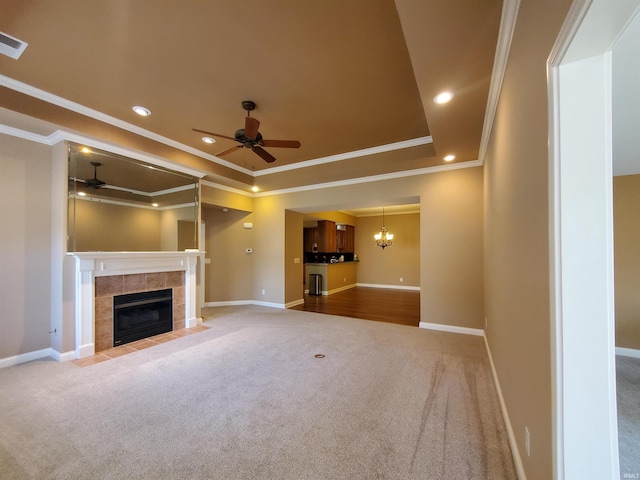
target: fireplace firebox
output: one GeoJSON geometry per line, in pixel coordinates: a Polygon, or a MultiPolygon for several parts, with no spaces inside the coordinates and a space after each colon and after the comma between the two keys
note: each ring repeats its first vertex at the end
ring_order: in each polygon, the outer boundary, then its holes
{"type": "Polygon", "coordinates": [[[173,289],[165,289],[155,291],[143,292],[113,296],[113,302],[114,338],[113,347],[141,339],[172,331],[173,327],[173,289]]]}

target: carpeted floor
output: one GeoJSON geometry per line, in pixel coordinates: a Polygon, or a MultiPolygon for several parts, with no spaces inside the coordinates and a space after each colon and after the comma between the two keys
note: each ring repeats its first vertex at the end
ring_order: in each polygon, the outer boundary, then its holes
{"type": "Polygon", "coordinates": [[[247,306],[205,309],[207,330],[88,367],[50,361],[38,361],[0,370],[0,478],[5,479],[380,479],[516,479],[516,475],[482,338],[312,313],[247,306]]]}
{"type": "Polygon", "coordinates": [[[620,461],[620,478],[640,478],[640,359],[621,356],[616,356],[617,386],[618,430],[620,461]]]}

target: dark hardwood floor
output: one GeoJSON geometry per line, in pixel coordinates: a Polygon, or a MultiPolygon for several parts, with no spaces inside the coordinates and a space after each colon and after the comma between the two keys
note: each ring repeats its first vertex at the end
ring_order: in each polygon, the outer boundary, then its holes
{"type": "Polygon", "coordinates": [[[377,321],[413,326],[418,326],[420,319],[420,291],[359,287],[355,287],[327,296],[304,295],[305,303],[291,308],[293,310],[307,311],[377,321]]]}

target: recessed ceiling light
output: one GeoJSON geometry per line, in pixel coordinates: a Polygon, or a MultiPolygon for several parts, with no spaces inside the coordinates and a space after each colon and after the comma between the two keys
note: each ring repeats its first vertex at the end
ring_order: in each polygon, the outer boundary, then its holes
{"type": "Polygon", "coordinates": [[[454,160],[456,158],[455,155],[448,155],[444,157],[444,160],[448,162],[454,160]]]}
{"type": "Polygon", "coordinates": [[[217,141],[213,138],[208,136],[204,136],[203,138],[202,136],[202,141],[206,143],[211,144],[215,143],[217,141]]]}
{"type": "Polygon", "coordinates": [[[454,96],[453,92],[446,91],[439,94],[434,97],[433,101],[438,104],[443,104],[449,102],[454,96]]]}
{"type": "Polygon", "coordinates": [[[152,203],[153,208],[154,207],[158,207],[160,205],[157,203],[152,203]]]}
{"type": "Polygon", "coordinates": [[[148,109],[142,106],[133,106],[132,109],[134,112],[141,116],[147,116],[151,115],[151,111],[148,109]]]}
{"type": "Polygon", "coordinates": [[[258,192],[259,190],[260,189],[256,186],[254,186],[250,189],[254,192],[258,192]]]}
{"type": "Polygon", "coordinates": [[[86,196],[86,193],[84,192],[78,192],[78,195],[81,196],[86,196]]]}
{"type": "Polygon", "coordinates": [[[87,147],[82,147],[81,150],[82,153],[87,153],[85,154],[91,153],[91,150],[87,147]]]}

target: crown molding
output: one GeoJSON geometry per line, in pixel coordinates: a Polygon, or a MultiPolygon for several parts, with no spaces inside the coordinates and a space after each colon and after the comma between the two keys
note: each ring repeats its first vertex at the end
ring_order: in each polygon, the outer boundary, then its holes
{"type": "Polygon", "coordinates": [[[384,145],[327,156],[300,162],[293,164],[285,165],[255,172],[253,176],[256,177],[304,168],[355,158],[418,146],[434,143],[431,136],[425,136],[384,145]]]}
{"type": "Polygon", "coordinates": [[[370,155],[422,145],[433,143],[432,136],[427,136],[329,156],[304,161],[258,171],[253,171],[197,149],[152,132],[138,126],[53,94],[0,74],[0,85],[13,90],[85,116],[122,129],[138,135],[205,159],[255,178],[261,176],[283,172],[370,155]]]}
{"type": "Polygon", "coordinates": [[[246,174],[252,171],[238,166],[232,163],[220,158],[189,146],[155,133],[138,126],[103,113],[96,110],[50,93],[6,76],[0,74],[0,85],[13,90],[85,116],[122,129],[138,135],[208,160],[223,166],[240,172],[246,174]]]}
{"type": "Polygon", "coordinates": [[[287,194],[328,188],[354,185],[363,183],[367,183],[422,175],[482,166],[482,163],[477,159],[472,161],[462,162],[449,165],[443,165],[419,169],[409,170],[384,174],[323,183],[270,191],[260,192],[253,194],[256,197],[287,194]]]}
{"type": "Polygon", "coordinates": [[[243,191],[243,190],[206,180],[201,180],[201,185],[225,191],[236,194],[238,194],[250,197],[255,197],[255,193],[243,191]]]}
{"type": "Polygon", "coordinates": [[[479,150],[479,159],[482,165],[484,164],[500,94],[504,78],[511,44],[516,24],[517,16],[520,4],[520,0],[504,0],[499,32],[491,80],[479,150]]]}

